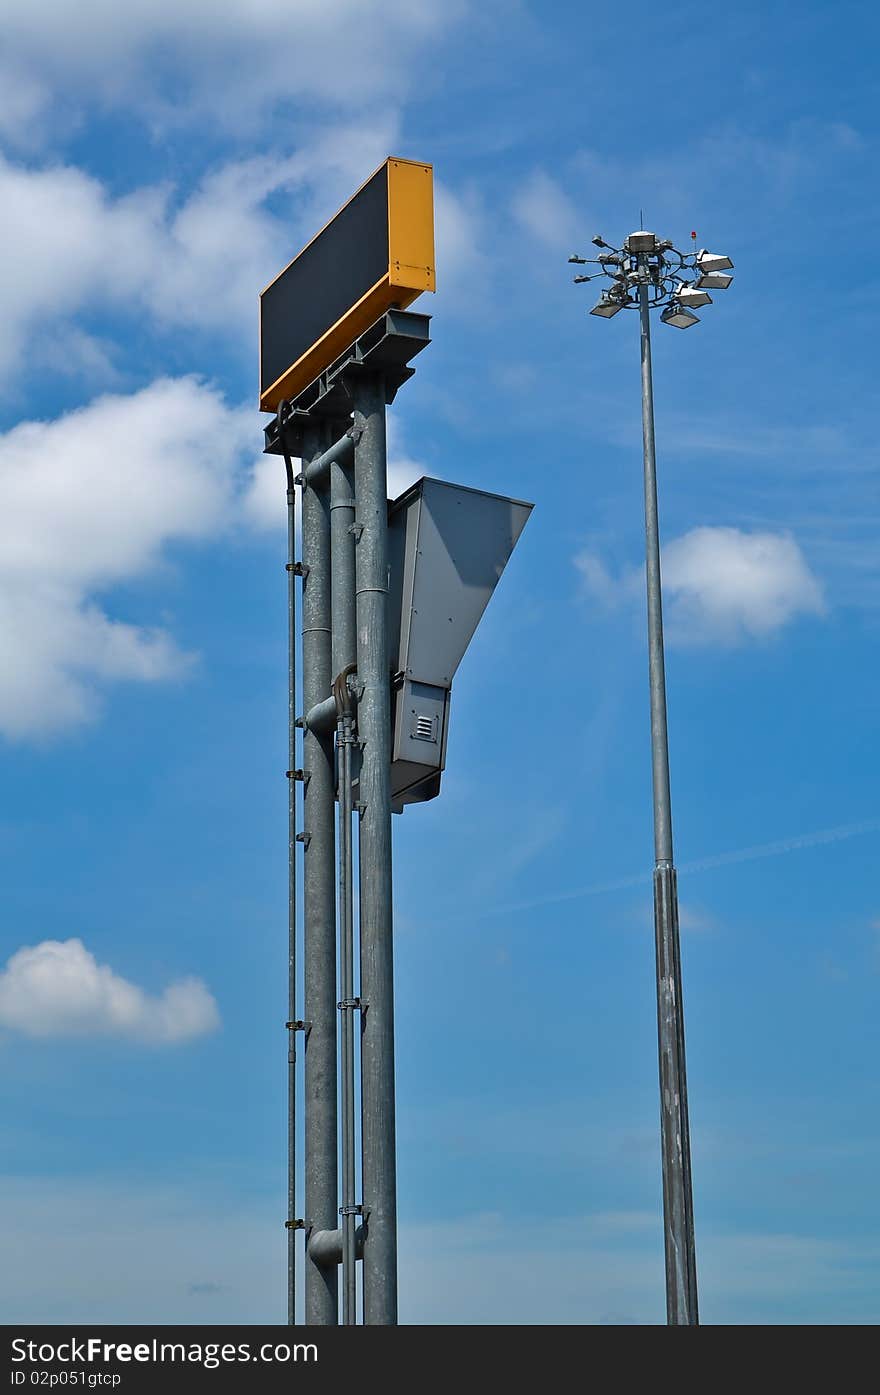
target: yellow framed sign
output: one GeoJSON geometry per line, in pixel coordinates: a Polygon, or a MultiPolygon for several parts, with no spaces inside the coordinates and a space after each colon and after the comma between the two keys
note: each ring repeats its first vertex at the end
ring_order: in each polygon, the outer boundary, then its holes
{"type": "Polygon", "coordinates": [[[296,397],[390,307],[406,308],[423,291],[435,291],[433,204],[433,166],[390,156],[260,295],[260,408],[272,412],[283,399],[296,397]]]}

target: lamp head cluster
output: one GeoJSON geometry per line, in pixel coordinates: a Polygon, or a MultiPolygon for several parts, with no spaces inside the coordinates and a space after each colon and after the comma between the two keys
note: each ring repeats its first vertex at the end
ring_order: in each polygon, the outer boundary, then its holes
{"type": "Polygon", "coordinates": [[[571,255],[569,262],[581,265],[596,265],[599,269],[592,273],[575,275],[576,284],[603,278],[610,283],[603,289],[599,300],[589,313],[610,319],[622,309],[639,307],[641,286],[647,287],[649,307],[660,309],[663,323],[679,328],[688,328],[698,323],[700,317],[694,313],[695,308],[713,303],[709,292],[727,289],[731,285],[733,264],[729,257],[702,249],[686,254],[676,249],[670,239],[661,240],[652,232],[643,229],[629,234],[621,249],[614,247],[597,235],[592,240],[599,253],[594,259],[571,255]]]}

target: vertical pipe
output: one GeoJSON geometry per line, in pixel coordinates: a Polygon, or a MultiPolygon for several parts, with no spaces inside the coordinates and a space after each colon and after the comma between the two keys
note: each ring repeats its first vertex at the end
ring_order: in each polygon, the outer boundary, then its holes
{"type": "Polygon", "coordinates": [[[288,1101],[287,1140],[288,1144],[287,1205],[287,1322],[295,1326],[296,1318],[296,1115],[296,1004],[297,998],[296,959],[296,782],[294,775],[296,763],[296,579],[294,568],[296,554],[295,491],[290,455],[285,457],[287,477],[288,577],[288,801],[288,879],[289,887],[288,910],[288,1101]]]}
{"type": "MultiPolygon", "coordinates": [[[[354,528],[355,520],[354,476],[352,465],[332,461],[329,470],[332,569],[331,576],[332,620],[332,670],[334,678],[347,666],[356,662],[355,546],[354,528]]],[[[350,427],[350,422],[339,423],[338,430],[339,435],[350,427]]]]}
{"type": "MultiPolygon", "coordinates": [[[[337,742],[339,801],[339,939],[341,1018],[340,1026],[342,1142],[342,1321],[346,1326],[356,1323],[356,1263],[355,1240],[356,1214],[355,1053],[354,1031],[355,1025],[352,858],[352,766],[353,722],[346,687],[342,687],[343,710],[339,716],[337,742]]],[[[353,530],[355,519],[353,468],[334,461],[330,467],[330,502],[332,578],[332,668],[341,685],[347,684],[347,672],[356,661],[355,543],[353,530]]]]}
{"type": "MultiPolygon", "coordinates": [[[[648,285],[644,280],[639,285],[646,548],[646,567],[655,855],[654,904],[666,1278],[667,1322],[673,1325],[695,1325],[698,1321],[697,1289],[677,890],[673,856],[657,492],[648,285]]],[[[640,268],[647,269],[647,256],[639,256],[640,268]]]]}
{"type": "MultiPolygon", "coordinates": [[[[308,1238],[314,1230],[334,1230],[337,1225],[337,1095],[336,1050],[337,1041],[334,750],[332,733],[324,736],[305,728],[303,743],[304,924],[305,1112],[305,1209],[306,1231],[305,1287],[306,1323],[314,1325],[334,1325],[337,1321],[337,1265],[319,1265],[309,1253],[308,1238]]],[[[303,711],[329,696],[331,681],[331,609],[329,496],[326,486],[303,484],[302,543],[304,570],[302,609],[303,711]]],[[[302,469],[322,451],[322,433],[316,423],[306,426],[302,469]]]]}
{"type": "Polygon", "coordinates": [[[354,994],[353,953],[352,822],[352,715],[346,711],[339,719],[337,748],[339,759],[339,861],[340,949],[342,1119],[342,1248],[343,1324],[356,1324],[356,1264],[355,1231],[356,1222],[354,1013],[356,1009],[354,994]]]}
{"type": "Polygon", "coordinates": [[[362,1200],[364,1212],[363,1286],[365,1323],[392,1325],[397,1322],[397,1256],[390,776],[390,681],[387,628],[388,572],[385,388],[381,375],[363,372],[351,382],[354,402],[356,507],[358,531],[356,554],[357,610],[358,728],[362,749],[359,804],[361,987],[362,1200]]]}

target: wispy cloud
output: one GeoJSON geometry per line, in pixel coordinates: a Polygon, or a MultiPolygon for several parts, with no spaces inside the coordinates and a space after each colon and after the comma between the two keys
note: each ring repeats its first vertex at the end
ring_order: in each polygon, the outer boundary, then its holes
{"type": "Polygon", "coordinates": [[[123,7],[110,0],[84,0],[73,9],[65,0],[43,0],[39,6],[12,8],[4,17],[4,47],[0,104],[0,130],[25,144],[54,134],[65,115],[83,108],[136,113],[153,131],[209,120],[231,138],[255,131],[266,116],[281,107],[289,111],[294,97],[313,106],[359,111],[398,100],[415,79],[414,66],[429,44],[435,45],[468,11],[464,0],[449,0],[440,7],[431,0],[386,0],[381,25],[363,0],[259,0],[226,0],[220,7],[210,0],[131,0],[123,7]]]}
{"type": "Polygon", "coordinates": [[[573,251],[579,236],[582,236],[582,221],[572,201],[557,181],[542,169],[535,169],[518,185],[512,203],[513,215],[520,227],[535,241],[552,250],[565,249],[573,251]]]}
{"type": "MultiPolygon", "coordinates": [[[[283,1255],[271,1206],[245,1205],[209,1184],[165,1186],[50,1176],[6,1177],[0,1198],[0,1225],[14,1262],[0,1277],[0,1300],[9,1322],[179,1322],[182,1300],[208,1299],[199,1316],[214,1323],[282,1321],[284,1297],[283,1255]],[[218,1210],[224,1215],[224,1227],[216,1226],[218,1210]]],[[[400,1228],[401,1321],[405,1323],[663,1323],[665,1315],[660,1207],[654,1210],[554,1211],[533,1216],[492,1211],[452,1215],[420,1223],[403,1219],[400,1228]]],[[[710,1322],[810,1322],[871,1321],[876,1299],[873,1277],[880,1247],[870,1231],[854,1239],[749,1226],[734,1233],[704,1226],[698,1242],[703,1317],[710,1322]]]]}

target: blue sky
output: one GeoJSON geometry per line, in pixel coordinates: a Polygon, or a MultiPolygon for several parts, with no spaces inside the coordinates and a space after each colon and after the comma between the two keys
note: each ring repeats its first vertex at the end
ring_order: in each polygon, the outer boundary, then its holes
{"type": "Polygon", "coordinates": [[[424,298],[435,338],[392,412],[392,484],[400,489],[423,472],[535,501],[534,512],[457,678],[443,797],[395,821],[401,1316],[409,1322],[662,1322],[664,1315],[650,874],[651,836],[636,322],[587,319],[591,288],[573,287],[566,257],[600,231],[613,243],[638,224],[733,255],[736,280],[689,335],[655,328],[658,451],[669,629],[668,677],[675,840],[680,883],[701,1312],[707,1322],[873,1321],[880,1306],[880,1228],[876,1204],[880,937],[877,721],[880,582],[874,367],[877,117],[872,66],[878,24],[867,4],[630,7],[420,0],[185,1],[44,0],[5,18],[0,75],[0,786],[0,1081],[0,1224],[7,1250],[0,1300],[7,1321],[282,1321],[284,1309],[284,1134],[286,879],[284,494],[278,463],[259,457],[256,293],[389,152],[435,163],[438,295],[424,298]]]}

